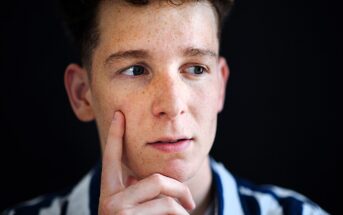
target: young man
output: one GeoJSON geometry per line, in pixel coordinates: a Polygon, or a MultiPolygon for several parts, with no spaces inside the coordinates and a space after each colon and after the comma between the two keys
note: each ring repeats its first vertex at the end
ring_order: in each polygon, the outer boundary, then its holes
{"type": "Polygon", "coordinates": [[[66,192],[42,197],[23,204],[12,210],[7,210],[8,214],[232,214],[327,214],[321,208],[297,193],[272,186],[259,187],[237,180],[220,164],[208,157],[216,134],[217,115],[223,108],[226,85],[229,75],[228,66],[224,58],[219,56],[219,38],[222,19],[232,3],[224,1],[141,1],[110,0],[106,1],[81,1],[78,10],[85,16],[79,16],[75,11],[75,17],[70,19],[72,31],[81,51],[82,65],[70,64],[65,70],[65,84],[71,105],[77,117],[82,121],[96,120],[103,154],[101,164],[84,177],[79,184],[66,192]]]}

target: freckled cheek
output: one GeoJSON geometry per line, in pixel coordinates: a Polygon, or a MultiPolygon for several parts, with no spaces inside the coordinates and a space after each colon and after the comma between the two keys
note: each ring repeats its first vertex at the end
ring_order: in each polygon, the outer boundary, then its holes
{"type": "Polygon", "coordinates": [[[211,138],[214,134],[216,126],[218,97],[216,91],[215,87],[212,87],[208,84],[207,87],[199,88],[191,101],[191,111],[196,123],[195,127],[196,131],[200,131],[198,134],[200,139],[204,139],[211,138]]]}
{"type": "Polygon", "coordinates": [[[135,96],[135,93],[130,93],[128,92],[133,90],[123,88],[119,89],[115,89],[111,90],[103,99],[107,110],[105,111],[108,112],[121,111],[124,115],[126,121],[128,120],[135,109],[135,105],[138,103],[137,96],[135,96]]]}
{"type": "MultiPolygon", "coordinates": [[[[207,153],[210,149],[213,143],[214,137],[216,132],[217,118],[217,112],[214,107],[214,103],[202,103],[201,106],[203,107],[198,109],[199,113],[197,119],[197,138],[202,148],[203,152],[207,153]]],[[[208,102],[215,102],[212,100],[208,102]]]]}
{"type": "Polygon", "coordinates": [[[148,99],[141,93],[137,94],[133,93],[135,94],[130,94],[123,97],[121,102],[120,109],[124,114],[125,118],[125,137],[128,142],[130,142],[134,140],[135,139],[140,139],[145,130],[147,122],[149,118],[148,118],[147,114],[149,114],[149,99],[148,99]]]}
{"type": "Polygon", "coordinates": [[[129,168],[133,168],[137,163],[142,164],[144,156],[143,155],[143,150],[142,146],[144,146],[147,140],[147,137],[149,133],[151,128],[150,124],[151,122],[149,107],[149,100],[150,99],[140,93],[136,95],[128,95],[123,99],[121,109],[125,116],[125,139],[124,146],[125,150],[124,155],[126,164],[129,168]]]}
{"type": "Polygon", "coordinates": [[[203,87],[205,88],[200,88],[193,93],[191,101],[192,106],[198,113],[203,115],[203,114],[207,115],[212,114],[217,111],[218,101],[218,95],[217,95],[215,87],[203,87]]]}

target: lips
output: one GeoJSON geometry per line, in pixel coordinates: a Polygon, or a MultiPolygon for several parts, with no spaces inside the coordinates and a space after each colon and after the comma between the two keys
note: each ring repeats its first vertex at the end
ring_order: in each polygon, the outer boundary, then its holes
{"type": "Polygon", "coordinates": [[[176,139],[163,139],[159,140],[149,143],[150,144],[161,144],[159,143],[173,144],[178,142],[181,141],[191,140],[193,138],[180,138],[176,139]]]}
{"type": "Polygon", "coordinates": [[[168,138],[162,138],[158,139],[155,141],[149,142],[148,145],[149,145],[155,149],[156,149],[163,152],[170,153],[178,153],[182,152],[186,150],[193,140],[193,138],[184,137],[174,138],[170,138],[166,137],[168,138]]]}

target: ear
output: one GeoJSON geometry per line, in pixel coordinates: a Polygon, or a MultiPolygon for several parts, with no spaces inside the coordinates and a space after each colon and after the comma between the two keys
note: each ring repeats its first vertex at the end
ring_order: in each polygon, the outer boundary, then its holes
{"type": "Polygon", "coordinates": [[[219,94],[218,113],[222,111],[224,106],[225,100],[226,89],[227,83],[229,76],[230,73],[228,65],[226,60],[224,57],[220,57],[219,60],[219,79],[220,85],[219,94]]]}
{"type": "Polygon", "coordinates": [[[69,64],[65,71],[64,78],[64,82],[70,103],[74,112],[79,120],[84,121],[90,121],[94,119],[94,115],[93,110],[91,104],[91,98],[90,83],[88,79],[88,75],[86,70],[76,64],[69,64]]]}

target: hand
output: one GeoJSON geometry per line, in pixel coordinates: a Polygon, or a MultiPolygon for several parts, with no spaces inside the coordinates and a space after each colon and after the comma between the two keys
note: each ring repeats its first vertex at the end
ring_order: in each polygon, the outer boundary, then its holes
{"type": "Polygon", "coordinates": [[[123,173],[122,166],[122,156],[124,127],[124,116],[121,112],[117,111],[110,126],[108,136],[103,155],[101,183],[99,206],[99,214],[103,215],[114,214],[184,214],[188,214],[187,210],[194,210],[195,204],[190,191],[188,187],[177,180],[158,174],[151,175],[139,181],[135,179],[130,179],[123,173]],[[123,183],[131,180],[130,184],[123,183]]]}

